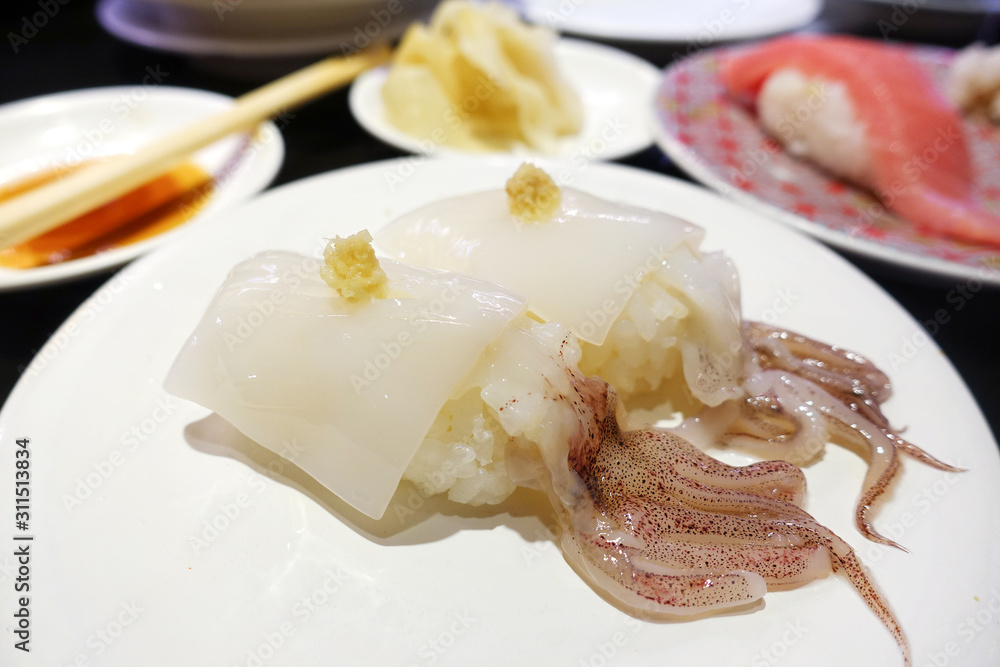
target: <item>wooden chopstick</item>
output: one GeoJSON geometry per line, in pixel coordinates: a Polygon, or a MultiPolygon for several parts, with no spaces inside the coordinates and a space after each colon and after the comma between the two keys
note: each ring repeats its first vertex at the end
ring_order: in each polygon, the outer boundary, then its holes
{"type": "Polygon", "coordinates": [[[235,104],[224,112],[208,117],[141,148],[135,153],[92,165],[0,204],[0,250],[39,235],[118,197],[164,173],[194,152],[233,132],[245,130],[276,114],[347,84],[364,70],[385,63],[391,53],[386,45],[379,45],[352,55],[331,57],[299,70],[237,98],[235,104]]]}

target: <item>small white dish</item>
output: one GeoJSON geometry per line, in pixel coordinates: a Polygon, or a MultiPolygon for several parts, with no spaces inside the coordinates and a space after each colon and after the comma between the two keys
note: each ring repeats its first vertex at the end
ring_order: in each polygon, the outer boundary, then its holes
{"type": "MultiPolygon", "coordinates": [[[[23,100],[0,106],[0,136],[4,137],[3,153],[0,157],[0,185],[16,182],[31,175],[91,159],[132,152],[168,133],[231,106],[233,98],[205,91],[156,85],[156,70],[151,68],[148,81],[142,85],[85,89],[23,100]]],[[[260,125],[253,134],[232,135],[193,154],[192,161],[215,178],[214,190],[201,210],[183,225],[140,242],[73,260],[29,269],[0,268],[0,291],[22,289],[79,278],[117,267],[160,245],[222,209],[245,200],[265,188],[277,173],[285,151],[279,129],[271,122],[260,125]]]]}
{"type": "Polygon", "coordinates": [[[824,7],[822,0],[701,0],[694,2],[647,0],[507,0],[520,9],[529,21],[571,34],[619,41],[663,43],[690,43],[695,49],[722,42],[760,38],[800,28],[812,22],[824,7]]]}
{"type": "MultiPolygon", "coordinates": [[[[559,140],[555,154],[546,157],[572,157],[574,161],[611,160],[633,154],[651,145],[653,117],[650,111],[660,76],[659,70],[646,61],[614,48],[578,40],[560,39],[555,44],[554,51],[557,64],[569,82],[580,95],[585,112],[584,125],[579,134],[559,140]]],[[[364,129],[384,142],[406,151],[427,155],[468,155],[472,152],[419,139],[390,124],[386,117],[381,91],[387,75],[387,67],[367,71],[355,80],[349,94],[350,108],[355,118],[364,129]]],[[[514,152],[527,156],[536,154],[525,148],[514,152]]]]}
{"type": "Polygon", "coordinates": [[[362,0],[268,3],[240,0],[189,2],[161,2],[150,0],[101,0],[96,7],[96,17],[105,30],[123,40],[141,46],[199,57],[267,58],[316,57],[363,48],[373,40],[392,40],[399,36],[411,21],[424,18],[438,0],[410,0],[387,3],[383,0],[362,0]]]}

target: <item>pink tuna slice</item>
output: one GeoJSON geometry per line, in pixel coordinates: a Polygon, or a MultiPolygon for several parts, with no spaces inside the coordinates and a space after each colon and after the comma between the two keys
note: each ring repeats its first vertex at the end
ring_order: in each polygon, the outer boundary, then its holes
{"type": "Polygon", "coordinates": [[[944,98],[928,74],[901,49],[848,37],[792,37],[777,39],[727,59],[720,73],[729,94],[738,99],[753,100],[771,73],[791,68],[810,78],[843,83],[857,116],[865,126],[874,172],[873,181],[859,184],[874,191],[887,206],[922,229],[968,241],[1000,245],[1000,218],[986,210],[974,199],[972,166],[959,115],[944,98]]]}

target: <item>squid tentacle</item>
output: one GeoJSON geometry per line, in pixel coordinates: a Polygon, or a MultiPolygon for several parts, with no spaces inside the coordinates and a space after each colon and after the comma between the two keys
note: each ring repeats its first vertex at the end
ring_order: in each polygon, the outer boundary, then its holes
{"type": "Polygon", "coordinates": [[[744,339],[749,342],[756,357],[756,363],[763,369],[780,369],[810,380],[836,398],[844,405],[873,424],[904,453],[932,467],[949,472],[960,472],[964,470],[941,461],[917,446],[900,437],[897,430],[892,428],[880,405],[891,396],[891,385],[886,375],[862,355],[803,336],[756,322],[746,322],[743,327],[744,339]]]}
{"type": "Polygon", "coordinates": [[[874,528],[871,515],[901,469],[899,459],[901,453],[940,470],[958,473],[961,469],[945,463],[898,435],[881,409],[881,404],[891,396],[891,387],[886,375],[861,355],[793,333],[756,322],[745,322],[743,328],[744,339],[751,354],[744,384],[747,394],[733,417],[730,407],[708,409],[684,425],[686,432],[709,429],[711,439],[718,443],[748,447],[769,458],[781,458],[800,465],[807,464],[821,452],[828,441],[837,442],[867,454],[869,468],[855,508],[855,524],[869,540],[904,550],[902,546],[881,534],[874,528]]]}
{"type": "MultiPolygon", "coordinates": [[[[521,397],[500,392],[490,395],[491,405],[512,438],[506,449],[508,469],[514,482],[546,493],[558,519],[561,548],[567,560],[598,593],[635,616],[651,618],[687,617],[747,607],[771,591],[795,587],[833,573],[845,577],[894,638],[907,665],[911,664],[909,644],[892,610],[849,545],[818,522],[803,508],[806,487],[803,472],[790,461],[765,461],[742,467],[730,466],[706,454],[689,441],[687,431],[646,428],[626,431],[614,389],[598,377],[584,377],[571,363],[574,357],[561,346],[555,354],[564,362],[547,367],[532,399],[550,404],[545,419],[520,421],[505,409],[521,397]]],[[[792,390],[780,384],[761,404],[780,412],[784,404],[778,399],[792,390]]],[[[728,401],[717,408],[731,421],[739,412],[738,401],[728,401]]],[[[827,423],[819,409],[810,406],[812,423],[827,423]]],[[[780,416],[770,425],[779,436],[788,421],[780,416]]],[[[776,379],[768,375],[782,371],[762,370],[764,380],[776,379]]],[[[895,445],[886,438],[888,454],[894,455],[895,445]]],[[[877,426],[870,429],[884,438],[877,426]]]]}
{"type": "Polygon", "coordinates": [[[887,602],[849,546],[800,507],[805,480],[800,470],[787,462],[769,461],[742,467],[729,466],[702,452],[678,434],[653,428],[622,432],[617,419],[617,398],[612,388],[605,386],[601,397],[587,379],[581,400],[572,401],[580,421],[579,434],[559,458],[539,453],[550,470],[540,487],[547,492],[560,520],[562,549],[571,563],[600,591],[627,608],[651,616],[681,616],[742,607],[759,599],[768,591],[794,587],[833,572],[844,575],[895,639],[908,665],[910,646],[887,602]]]}

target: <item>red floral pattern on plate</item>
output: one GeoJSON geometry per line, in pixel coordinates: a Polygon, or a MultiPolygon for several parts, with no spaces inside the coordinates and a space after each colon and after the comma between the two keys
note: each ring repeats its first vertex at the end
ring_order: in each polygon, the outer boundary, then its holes
{"type": "MultiPolygon", "coordinates": [[[[744,47],[710,50],[681,61],[666,70],[655,102],[660,146],[667,155],[704,184],[747,204],[764,203],[797,217],[789,222],[837,247],[921,270],[953,276],[977,275],[999,284],[1000,251],[995,248],[926,234],[890,212],[869,192],[835,179],[821,169],[786,154],[777,142],[763,132],[752,112],[727,96],[717,71],[725,54],[744,47]]],[[[965,121],[966,135],[975,169],[977,194],[986,207],[1000,213],[1000,128],[972,119],[965,121]]],[[[953,52],[945,49],[913,47],[913,55],[939,82],[944,80],[953,52]]]]}

